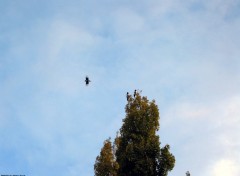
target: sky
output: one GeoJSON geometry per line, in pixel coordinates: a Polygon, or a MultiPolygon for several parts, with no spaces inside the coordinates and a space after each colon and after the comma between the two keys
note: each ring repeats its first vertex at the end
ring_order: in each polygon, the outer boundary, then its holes
{"type": "Polygon", "coordinates": [[[104,140],[110,137],[113,139],[122,124],[122,120],[125,116],[126,92],[133,93],[134,89],[141,90],[143,96],[147,96],[149,100],[155,100],[160,112],[160,134],[161,147],[167,144],[171,145],[171,151],[176,159],[175,167],[168,176],[177,176],[184,175],[188,171],[195,176],[240,176],[240,34],[240,0],[234,0],[188,0],[184,1],[178,0],[111,0],[96,1],[92,0],[0,0],[0,155],[0,174],[20,174],[28,176],[56,175],[61,176],[94,176],[93,164],[102,147],[104,140]],[[84,79],[87,74],[92,82],[89,86],[85,86],[84,79]]]}

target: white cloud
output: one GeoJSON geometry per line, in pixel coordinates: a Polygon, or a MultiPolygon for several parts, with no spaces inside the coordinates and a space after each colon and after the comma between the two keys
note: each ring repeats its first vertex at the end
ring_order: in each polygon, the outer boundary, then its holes
{"type": "Polygon", "coordinates": [[[50,53],[49,54],[50,59],[56,59],[60,53],[67,49],[72,49],[70,50],[74,51],[77,49],[82,51],[96,44],[98,39],[97,36],[94,36],[85,30],[80,26],[75,26],[65,21],[60,20],[56,20],[50,25],[50,29],[48,33],[47,43],[49,48],[48,49],[50,53]]]}
{"type": "Polygon", "coordinates": [[[206,173],[210,176],[215,175],[217,176],[219,172],[225,173],[227,170],[229,174],[225,175],[235,176],[239,174],[239,170],[238,169],[240,153],[239,154],[240,143],[238,139],[240,138],[240,110],[239,112],[240,98],[239,94],[213,103],[205,102],[205,104],[199,103],[190,99],[182,101],[181,100],[162,113],[161,114],[161,135],[165,137],[162,139],[163,143],[169,143],[165,139],[169,140],[177,159],[176,172],[174,170],[173,174],[177,173],[184,167],[193,172],[193,174],[202,175],[201,173],[196,173],[197,168],[201,168],[202,172],[206,173]],[[188,163],[186,167],[181,163],[188,163]],[[226,165],[220,170],[224,162],[226,165]],[[211,168],[207,167],[211,165],[211,168]]]}
{"type": "Polygon", "coordinates": [[[195,11],[189,7],[198,2],[193,0],[184,2],[177,0],[169,1],[156,1],[140,2],[136,4],[120,3],[107,7],[101,1],[101,7],[94,3],[94,12],[91,12],[92,2],[83,7],[74,7],[74,13],[69,5],[66,16],[64,8],[58,9],[61,14],[57,19],[51,19],[33,22],[28,29],[17,28],[7,33],[7,37],[1,39],[10,39],[11,46],[5,54],[5,59],[13,61],[6,64],[0,61],[0,70],[6,66],[9,71],[6,80],[1,88],[1,103],[0,114],[3,128],[10,120],[2,116],[9,116],[26,131],[30,134],[29,138],[34,138],[34,144],[44,155],[34,154],[39,150],[29,152],[30,160],[35,165],[49,156],[48,164],[53,165],[62,159],[73,163],[69,168],[70,175],[89,172],[84,170],[85,166],[91,166],[100,149],[103,140],[118,130],[123,116],[118,116],[113,114],[120,111],[111,109],[109,113],[105,112],[110,104],[123,112],[124,107],[116,97],[121,95],[126,90],[138,88],[143,90],[143,94],[156,99],[159,104],[161,116],[161,129],[163,133],[162,139],[171,145],[177,160],[175,175],[185,174],[185,167],[197,175],[196,171],[207,170],[210,175],[217,175],[220,170],[223,174],[227,170],[232,174],[239,174],[235,166],[240,164],[236,157],[239,157],[240,101],[238,90],[240,77],[239,70],[239,39],[238,35],[239,21],[228,21],[224,18],[237,2],[233,0],[227,2],[220,0],[204,2],[201,8],[195,11]],[[85,89],[83,79],[90,72],[93,79],[92,85],[85,89]],[[89,18],[83,19],[82,11],[86,6],[89,18]],[[206,167],[212,163],[211,168],[206,167]],[[87,125],[91,124],[91,129],[87,125]]]}
{"type": "Polygon", "coordinates": [[[140,32],[141,31],[143,31],[146,26],[144,20],[144,18],[139,15],[141,14],[138,14],[132,10],[128,9],[120,9],[114,14],[115,18],[115,22],[114,20],[115,26],[115,30],[119,36],[119,38],[124,37],[130,36],[140,32]],[[128,36],[123,36],[126,35],[128,36]]]}
{"type": "Polygon", "coordinates": [[[239,162],[238,164],[235,160],[227,159],[222,159],[220,160],[215,163],[214,164],[211,169],[209,176],[238,176],[240,175],[239,162]]]}

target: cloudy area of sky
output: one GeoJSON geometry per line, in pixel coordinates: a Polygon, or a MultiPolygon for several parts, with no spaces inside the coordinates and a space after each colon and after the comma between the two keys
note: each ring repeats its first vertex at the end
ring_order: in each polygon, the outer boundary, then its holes
{"type": "Polygon", "coordinates": [[[196,0],[181,1],[177,0],[135,0],[131,1],[121,0],[84,1],[80,0],[0,0],[0,7],[0,168],[0,174],[24,174],[28,176],[56,175],[61,176],[94,176],[93,167],[96,157],[99,153],[105,139],[109,137],[115,138],[116,131],[120,128],[125,114],[124,109],[126,101],[125,95],[127,91],[132,92],[136,89],[142,90],[142,95],[146,95],[150,99],[155,99],[161,113],[160,128],[161,145],[170,144],[171,150],[176,158],[176,166],[169,176],[183,176],[188,169],[193,176],[240,176],[240,170],[240,34],[240,0],[212,0],[208,1],[196,0]],[[90,86],[86,87],[83,80],[87,74],[92,81],[90,86]]]}

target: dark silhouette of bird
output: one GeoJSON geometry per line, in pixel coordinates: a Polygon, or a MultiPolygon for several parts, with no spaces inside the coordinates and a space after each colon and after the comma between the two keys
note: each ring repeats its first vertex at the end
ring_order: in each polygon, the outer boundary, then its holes
{"type": "Polygon", "coordinates": [[[135,88],[134,93],[134,97],[136,97],[137,92],[135,88]]]}
{"type": "Polygon", "coordinates": [[[190,172],[188,170],[186,173],[186,176],[190,176],[190,172]]]}
{"type": "Polygon", "coordinates": [[[85,79],[86,86],[88,86],[91,81],[90,80],[87,75],[85,79]]]}
{"type": "Polygon", "coordinates": [[[128,101],[130,97],[130,96],[128,91],[126,96],[127,100],[128,101]]]}

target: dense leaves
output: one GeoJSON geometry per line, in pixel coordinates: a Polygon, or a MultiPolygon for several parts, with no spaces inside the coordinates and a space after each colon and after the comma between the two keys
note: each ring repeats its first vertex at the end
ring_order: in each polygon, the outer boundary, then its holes
{"type": "Polygon", "coordinates": [[[171,146],[167,145],[161,149],[160,161],[159,170],[159,175],[163,176],[167,176],[168,171],[171,171],[173,169],[175,161],[175,157],[169,152],[170,148],[170,147],[171,146]]]}
{"type": "Polygon", "coordinates": [[[133,98],[129,93],[127,96],[127,104],[125,108],[126,116],[123,120],[123,124],[120,130],[120,134],[116,138],[114,142],[114,147],[111,147],[111,143],[109,140],[105,142],[103,149],[100,154],[97,158],[95,166],[95,174],[98,175],[102,174],[104,176],[117,174],[119,176],[167,176],[168,172],[172,170],[175,164],[175,158],[170,152],[170,146],[168,145],[160,149],[160,142],[159,137],[156,133],[159,129],[159,111],[157,106],[154,100],[150,102],[148,101],[147,97],[142,96],[136,91],[133,98]],[[107,159],[102,156],[108,156],[112,159],[107,159]],[[98,168],[108,168],[106,169],[96,169],[98,168]],[[108,155],[103,153],[107,151],[108,155]]]}
{"type": "Polygon", "coordinates": [[[126,111],[126,117],[123,121],[122,129],[120,129],[119,146],[116,152],[117,161],[120,167],[118,173],[119,176],[129,176],[140,175],[153,176],[157,175],[158,158],[160,157],[160,148],[159,137],[155,134],[159,127],[159,116],[158,109],[154,102],[149,102],[146,97],[142,97],[137,93],[135,98],[129,97],[128,102],[125,109],[126,111]]]}
{"type": "Polygon", "coordinates": [[[103,148],[101,149],[100,156],[97,156],[94,167],[95,172],[95,176],[117,176],[117,173],[118,165],[115,160],[115,158],[113,154],[113,149],[112,144],[110,140],[111,139],[105,140],[103,148]]]}

